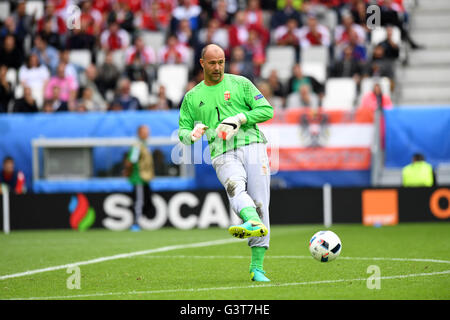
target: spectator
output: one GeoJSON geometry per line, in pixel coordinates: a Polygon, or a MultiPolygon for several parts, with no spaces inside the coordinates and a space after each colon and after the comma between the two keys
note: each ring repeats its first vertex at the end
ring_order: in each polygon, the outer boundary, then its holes
{"type": "Polygon", "coordinates": [[[44,31],[45,25],[48,21],[50,25],[50,31],[56,33],[60,35],[64,35],[66,32],[66,25],[64,19],[56,14],[55,9],[55,5],[51,2],[47,2],[45,8],[45,12],[44,16],[39,19],[37,23],[37,32],[40,33],[44,31]]]}
{"type": "Polygon", "coordinates": [[[386,29],[387,36],[386,40],[382,41],[380,44],[383,48],[385,53],[385,57],[389,59],[396,60],[399,56],[399,48],[397,44],[393,40],[393,27],[389,25],[386,29]]]}
{"type": "Polygon", "coordinates": [[[208,23],[208,27],[206,29],[202,29],[199,33],[199,37],[200,47],[203,47],[208,44],[213,43],[219,45],[227,51],[229,45],[228,32],[224,29],[220,29],[220,24],[218,20],[214,19],[210,19],[208,23]]]}
{"type": "Polygon", "coordinates": [[[247,7],[244,12],[245,12],[245,20],[247,25],[252,26],[257,26],[260,28],[264,28],[263,13],[262,9],[260,7],[260,0],[248,0],[247,7]]]}
{"type": "Polygon", "coordinates": [[[179,6],[178,6],[172,11],[172,15],[171,26],[170,28],[172,32],[177,30],[178,24],[182,20],[187,19],[190,23],[191,29],[195,31],[200,30],[201,26],[201,21],[200,17],[201,11],[201,7],[195,4],[193,4],[191,0],[180,0],[179,6]]]}
{"type": "MultiPolygon", "coordinates": [[[[239,0],[227,0],[222,2],[226,2],[226,9],[228,13],[232,16],[234,16],[238,10],[239,8],[239,0]]],[[[213,8],[216,8],[216,11],[219,4],[220,1],[221,3],[221,0],[212,0],[213,8]]]]}
{"type": "Polygon", "coordinates": [[[232,16],[233,15],[228,12],[228,7],[227,0],[220,0],[216,1],[216,8],[213,13],[213,18],[219,22],[219,26],[222,28],[227,28],[231,25],[232,21],[232,16]]]}
{"type": "Polygon", "coordinates": [[[126,78],[122,78],[119,82],[118,85],[116,98],[114,100],[121,106],[123,110],[140,110],[141,108],[140,104],[138,99],[130,94],[130,80],[126,78]]]}
{"type": "Polygon", "coordinates": [[[120,77],[120,73],[117,67],[114,63],[113,60],[112,52],[107,52],[105,56],[105,60],[103,64],[99,67],[98,72],[98,76],[96,81],[98,88],[102,94],[103,97],[107,97],[107,92],[110,90],[115,90],[118,78],[120,77]]]}
{"type": "Polygon", "coordinates": [[[161,85],[160,84],[157,97],[156,102],[150,106],[150,109],[155,110],[168,110],[173,108],[174,106],[173,102],[166,95],[166,90],[165,86],[161,85]]]}
{"type": "Polygon", "coordinates": [[[26,193],[25,177],[22,171],[15,169],[15,163],[13,158],[7,155],[3,160],[3,165],[2,170],[0,173],[0,184],[6,184],[10,192],[16,194],[22,194],[26,193]]]}
{"type": "Polygon", "coordinates": [[[365,75],[368,75],[370,77],[388,77],[392,80],[394,77],[393,64],[392,60],[386,58],[384,54],[384,49],[382,45],[376,45],[373,51],[372,58],[367,64],[365,75]]]}
{"type": "Polygon", "coordinates": [[[156,1],[152,1],[150,6],[150,10],[144,10],[139,13],[136,18],[135,22],[138,27],[145,30],[152,31],[164,31],[167,29],[169,22],[170,14],[160,8],[160,4],[156,1]]]}
{"type": "Polygon", "coordinates": [[[139,0],[118,0],[120,4],[121,3],[127,3],[128,7],[129,5],[129,10],[134,14],[139,11],[142,10],[143,2],[145,1],[139,0]]]}
{"type": "Polygon", "coordinates": [[[89,87],[87,87],[82,90],[81,98],[78,101],[77,105],[79,106],[83,106],[84,107],[79,109],[84,109],[87,111],[106,111],[107,107],[106,103],[105,102],[102,98],[97,95],[94,95],[94,94],[93,90],[89,87]]]}
{"type": "Polygon", "coordinates": [[[273,69],[272,71],[271,69],[269,76],[267,80],[275,96],[284,97],[285,95],[285,89],[278,76],[277,70],[273,69]]]}
{"type": "Polygon", "coordinates": [[[131,57],[132,61],[126,66],[125,71],[125,73],[126,77],[132,81],[143,81],[150,84],[150,78],[148,74],[147,75],[146,67],[138,55],[134,55],[131,57]]]}
{"type": "Polygon", "coordinates": [[[44,99],[50,99],[54,92],[53,87],[59,87],[60,91],[59,99],[63,102],[67,103],[70,110],[75,104],[76,96],[78,88],[78,85],[75,79],[71,76],[67,76],[65,73],[66,65],[62,61],[58,66],[56,75],[51,77],[45,88],[44,93],[44,99]]]}
{"type": "Polygon", "coordinates": [[[374,113],[376,109],[392,109],[393,105],[389,95],[383,93],[380,84],[376,83],[373,88],[373,90],[363,95],[359,108],[369,110],[374,113]]]}
{"type": "Polygon", "coordinates": [[[71,77],[76,83],[78,87],[79,85],[79,69],[81,72],[82,68],[83,67],[74,64],[70,62],[70,50],[65,49],[60,51],[60,63],[64,63],[65,67],[65,71],[64,72],[66,77],[71,77]]]}
{"type": "Polygon", "coordinates": [[[80,28],[74,28],[70,33],[67,40],[66,48],[71,50],[76,49],[87,49],[93,52],[96,41],[96,36],[92,35],[87,32],[89,26],[87,20],[80,20],[80,28]]]}
{"type": "Polygon", "coordinates": [[[342,22],[340,25],[336,26],[334,36],[336,46],[342,46],[340,45],[347,46],[350,42],[350,33],[352,30],[356,32],[357,38],[357,42],[360,44],[364,44],[366,40],[366,33],[364,29],[359,25],[354,22],[353,16],[349,13],[342,14],[342,22]]]}
{"type": "MultiPolygon", "coordinates": [[[[383,94],[381,87],[377,82],[374,86],[372,91],[367,93],[362,97],[360,105],[360,110],[367,110],[371,116],[375,116],[375,110],[379,109],[380,110],[391,109],[393,105],[389,95],[383,94]]],[[[385,123],[384,114],[382,113],[380,114],[381,118],[379,124],[380,139],[381,143],[381,148],[384,149],[385,147],[385,123]]]]}
{"type": "Polygon", "coordinates": [[[85,79],[83,83],[84,88],[89,88],[91,91],[93,96],[93,100],[98,102],[98,104],[102,106],[104,105],[106,110],[106,107],[107,104],[97,84],[97,69],[95,65],[91,64],[86,68],[85,73],[85,79]]]}
{"type": "Polygon", "coordinates": [[[124,32],[132,34],[135,28],[134,23],[134,18],[133,13],[130,9],[129,3],[126,1],[113,1],[112,4],[112,9],[109,13],[107,19],[107,23],[110,25],[117,23],[117,29],[123,30],[124,32]]]}
{"type": "MultiPolygon", "coordinates": [[[[39,59],[37,55],[32,53],[28,58],[25,65],[23,65],[20,67],[18,76],[20,84],[24,87],[30,87],[33,93],[33,97],[42,96],[44,92],[44,88],[46,84],[50,78],[50,73],[46,65],[40,63],[39,59]]],[[[41,107],[40,103],[43,101],[37,101],[39,107],[41,107]]]]}
{"type": "Polygon", "coordinates": [[[253,69],[253,74],[259,77],[261,68],[264,63],[266,59],[265,53],[266,43],[261,35],[256,29],[252,28],[249,31],[249,36],[247,42],[242,46],[250,56],[251,54],[254,68],[253,69]]]}
{"type": "Polygon", "coordinates": [[[331,42],[330,41],[330,33],[328,29],[324,26],[319,24],[315,15],[309,14],[307,20],[307,25],[301,28],[300,29],[300,46],[303,48],[311,46],[329,46],[331,42]]]}
{"type": "Polygon", "coordinates": [[[174,64],[187,63],[188,53],[185,46],[179,43],[177,37],[174,35],[170,35],[168,38],[167,43],[161,50],[159,54],[159,62],[167,64],[174,64]]]}
{"type": "Polygon", "coordinates": [[[352,77],[358,84],[363,72],[363,68],[361,64],[358,60],[354,58],[353,54],[353,50],[351,46],[347,46],[344,50],[342,58],[335,63],[331,69],[330,76],[333,77],[352,77]]]}
{"type": "Polygon", "coordinates": [[[102,15],[106,15],[111,9],[111,1],[109,0],[96,0],[94,1],[93,2],[93,8],[99,11],[102,15]]]}
{"type": "MultiPolygon", "coordinates": [[[[231,73],[243,75],[253,81],[254,75],[254,66],[250,55],[246,53],[243,47],[237,46],[232,49],[231,56],[231,63],[234,67],[234,72],[231,73]]],[[[230,67],[231,70],[231,64],[230,67]]]]}
{"type": "MultiPolygon", "coordinates": [[[[57,15],[61,17],[65,20],[68,16],[69,13],[67,12],[69,7],[71,3],[71,1],[63,0],[46,0],[47,3],[52,3],[54,6],[56,16],[57,15]]],[[[88,1],[86,0],[81,0],[84,1],[88,1]]]]}
{"type": "Polygon", "coordinates": [[[286,102],[286,109],[301,108],[305,107],[317,109],[319,105],[319,101],[318,98],[315,94],[311,93],[311,90],[309,85],[304,84],[299,87],[298,92],[294,92],[288,95],[286,102]]]}
{"type": "Polygon", "coordinates": [[[14,35],[7,35],[4,39],[2,48],[0,50],[0,60],[2,64],[7,66],[8,68],[12,68],[18,70],[23,63],[24,59],[21,51],[16,45],[16,41],[14,35]]]}
{"type": "Polygon", "coordinates": [[[352,53],[353,59],[361,63],[363,63],[366,61],[367,57],[366,53],[366,49],[364,45],[359,43],[359,37],[353,28],[349,33],[349,45],[352,49],[352,53]]]}
{"type": "Polygon", "coordinates": [[[299,32],[298,23],[296,19],[292,18],[288,20],[286,24],[279,26],[275,31],[274,38],[275,36],[275,41],[277,45],[289,45],[298,48],[299,44],[300,37],[299,32]]]}
{"type": "Polygon", "coordinates": [[[115,100],[114,100],[109,104],[108,111],[123,111],[123,107],[120,103],[119,101],[115,100]]]}
{"type": "Polygon", "coordinates": [[[275,31],[274,36],[276,44],[282,46],[291,46],[295,49],[296,55],[296,61],[298,61],[300,57],[300,36],[297,19],[290,18],[285,25],[279,26],[275,31]]]}
{"type": "Polygon", "coordinates": [[[366,38],[366,33],[364,29],[359,25],[355,23],[351,14],[347,13],[342,16],[342,24],[337,26],[335,29],[334,37],[335,45],[334,49],[336,56],[340,56],[344,48],[348,46],[351,42],[355,45],[364,45],[366,38]]]}
{"type": "Polygon", "coordinates": [[[33,97],[31,88],[27,87],[24,87],[24,94],[22,98],[15,100],[15,102],[13,108],[13,112],[18,113],[28,113],[39,112],[38,107],[36,101],[33,97]]]}
{"type": "Polygon", "coordinates": [[[31,51],[31,53],[36,54],[41,64],[43,64],[47,66],[52,74],[56,72],[56,69],[59,64],[59,55],[58,50],[48,45],[46,40],[38,34],[35,38],[34,42],[35,46],[31,51]]]}
{"type": "Polygon", "coordinates": [[[10,101],[13,99],[13,89],[11,83],[7,81],[6,76],[8,70],[8,66],[2,65],[0,67],[0,113],[4,113],[10,111],[8,110],[10,101]]]}
{"type": "Polygon", "coordinates": [[[73,112],[81,113],[85,113],[89,111],[86,103],[88,102],[86,101],[82,99],[81,99],[77,101],[72,111],[73,112]]]}
{"type": "Polygon", "coordinates": [[[229,41],[230,49],[231,49],[236,46],[239,46],[244,45],[247,41],[249,32],[248,27],[246,23],[246,19],[245,12],[243,11],[238,11],[235,16],[233,24],[230,26],[229,31],[229,41]]]}
{"type": "MultiPolygon", "coordinates": [[[[81,7],[80,24],[84,24],[86,27],[85,32],[89,35],[93,36],[97,36],[100,34],[103,17],[101,12],[93,6],[92,1],[82,1],[80,7],[81,7]]],[[[93,1],[96,2],[98,1],[93,1]]]]}
{"type": "Polygon", "coordinates": [[[352,15],[354,22],[355,23],[359,25],[366,30],[366,32],[370,31],[370,30],[367,25],[367,5],[364,0],[356,0],[355,2],[354,0],[350,8],[350,11],[352,15]]]}
{"type": "Polygon", "coordinates": [[[399,9],[396,5],[392,0],[384,0],[380,8],[381,16],[381,25],[384,26],[392,25],[398,27],[401,32],[401,38],[409,43],[412,49],[422,49],[425,47],[416,43],[411,37],[407,29],[404,27],[403,22],[398,13],[399,9]]]}
{"type": "Polygon", "coordinates": [[[24,48],[24,41],[27,34],[25,33],[17,27],[16,23],[13,17],[9,16],[4,20],[3,26],[0,30],[0,42],[3,42],[5,37],[8,35],[12,35],[14,36],[17,47],[23,52],[24,48]]]}
{"type": "Polygon", "coordinates": [[[312,76],[305,76],[303,73],[302,68],[300,64],[296,64],[293,68],[293,74],[288,81],[287,94],[298,91],[299,87],[303,85],[307,85],[310,87],[310,91],[314,92],[316,94],[321,97],[324,93],[324,86],[320,83],[312,76]]]}
{"type": "Polygon", "coordinates": [[[126,53],[127,73],[132,76],[133,81],[141,80],[150,83],[152,76],[153,71],[152,66],[156,64],[156,56],[154,51],[152,47],[146,46],[141,36],[136,38],[133,46],[127,49],[126,53]]]}
{"type": "Polygon", "coordinates": [[[53,27],[52,20],[49,19],[44,21],[42,30],[38,34],[46,41],[48,45],[56,49],[60,50],[62,47],[62,39],[60,35],[61,34],[59,34],[53,30],[53,27]]]}
{"type": "Polygon", "coordinates": [[[61,100],[61,89],[57,86],[53,86],[52,89],[52,94],[49,99],[44,100],[43,109],[43,111],[49,113],[56,112],[75,111],[75,104],[72,104],[70,110],[68,103],[61,100]]]}
{"type": "MultiPolygon", "coordinates": [[[[17,34],[23,35],[23,39],[27,34],[31,34],[35,21],[34,17],[31,16],[26,13],[26,1],[18,1],[16,9],[11,16],[13,20],[16,27],[17,34]]],[[[15,42],[21,52],[22,55],[24,55],[23,43],[19,43],[15,42]]]]}
{"type": "Polygon", "coordinates": [[[431,187],[436,185],[435,180],[435,175],[433,169],[431,165],[425,161],[425,157],[419,153],[415,153],[412,159],[412,163],[406,166],[402,170],[402,182],[404,187],[431,187]]]}
{"type": "Polygon", "coordinates": [[[288,21],[292,19],[296,21],[298,27],[302,25],[302,21],[300,12],[294,6],[294,0],[284,0],[285,4],[283,8],[276,11],[272,16],[270,24],[272,30],[274,30],[281,26],[286,25],[288,21]]]}
{"type": "Polygon", "coordinates": [[[277,111],[283,110],[284,100],[282,97],[273,95],[272,89],[267,81],[261,81],[257,84],[257,88],[260,90],[261,93],[266,99],[274,109],[275,113],[277,111]]]}
{"type": "Polygon", "coordinates": [[[191,29],[189,20],[185,19],[179,22],[177,32],[176,30],[176,35],[178,40],[180,44],[184,44],[186,46],[194,48],[197,46],[197,34],[192,31],[194,30],[191,29]]]}
{"type": "Polygon", "coordinates": [[[109,25],[108,29],[102,32],[100,37],[100,41],[102,49],[106,51],[112,51],[117,50],[124,49],[128,47],[130,42],[130,37],[127,31],[121,29],[119,23],[116,21],[112,21],[109,25]]]}

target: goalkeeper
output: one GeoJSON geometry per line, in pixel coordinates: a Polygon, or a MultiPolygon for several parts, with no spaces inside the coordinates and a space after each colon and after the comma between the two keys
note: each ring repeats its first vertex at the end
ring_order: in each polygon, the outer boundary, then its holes
{"type": "Polygon", "coordinates": [[[224,187],[233,210],[243,221],[241,225],[231,226],[228,230],[231,235],[240,238],[249,238],[248,244],[251,248],[251,257],[250,272],[252,281],[270,281],[265,275],[263,264],[265,252],[269,248],[270,232],[269,215],[270,181],[269,163],[266,148],[266,140],[262,132],[258,128],[257,124],[273,118],[273,108],[255,86],[245,77],[224,73],[225,63],[224,51],[218,46],[213,43],[204,47],[201,53],[200,63],[203,69],[204,80],[186,93],[181,106],[179,124],[179,137],[182,143],[189,145],[200,139],[204,133],[207,138],[211,154],[212,164],[219,180],[224,187]]]}

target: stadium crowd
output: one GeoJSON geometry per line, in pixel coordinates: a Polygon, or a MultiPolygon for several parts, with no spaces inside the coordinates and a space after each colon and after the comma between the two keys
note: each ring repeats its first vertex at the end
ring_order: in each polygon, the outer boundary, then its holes
{"type": "MultiPolygon", "coordinates": [[[[190,89],[203,79],[198,61],[202,47],[209,43],[216,43],[224,48],[227,60],[227,72],[244,75],[254,81],[275,108],[321,107],[325,92],[325,82],[327,78],[353,78],[357,85],[366,77],[386,77],[390,79],[390,89],[394,87],[395,79],[394,64],[399,58],[400,43],[394,39],[394,31],[399,30],[402,40],[413,49],[421,48],[410,37],[407,26],[408,16],[402,0],[247,0],[49,0],[42,2],[44,10],[40,17],[29,8],[34,1],[10,1],[10,14],[0,22],[0,112],[28,112],[136,110],[163,110],[179,108],[181,102],[169,98],[165,85],[160,81],[158,70],[163,65],[186,65],[189,71],[183,92],[190,89]],[[281,79],[276,69],[263,73],[269,47],[287,46],[295,49],[295,63],[287,79],[281,79]],[[326,79],[318,79],[302,70],[302,54],[308,47],[325,46],[330,57],[326,60],[326,79]],[[382,25],[386,27],[386,39],[373,45],[367,21],[367,7],[372,4],[380,5],[382,25]],[[160,34],[163,42],[159,48],[149,36],[160,34]],[[79,58],[88,51],[86,62],[79,58]]],[[[378,104],[393,105],[388,96],[380,99],[380,87],[359,99],[372,107],[378,104]]]]}

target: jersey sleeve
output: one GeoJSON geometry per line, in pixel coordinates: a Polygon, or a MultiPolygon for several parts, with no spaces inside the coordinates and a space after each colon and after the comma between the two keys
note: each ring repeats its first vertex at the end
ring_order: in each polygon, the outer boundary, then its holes
{"type": "Polygon", "coordinates": [[[179,124],[179,133],[178,133],[180,141],[184,144],[189,145],[193,143],[191,136],[191,132],[194,127],[194,121],[192,113],[190,109],[190,103],[189,94],[186,94],[183,99],[183,101],[180,109],[179,124]]]}
{"type": "Polygon", "coordinates": [[[247,119],[247,124],[252,125],[258,123],[264,122],[272,118],[274,113],[273,108],[267,100],[250,80],[243,78],[242,85],[243,92],[246,105],[248,106],[250,110],[243,112],[247,119]]]}

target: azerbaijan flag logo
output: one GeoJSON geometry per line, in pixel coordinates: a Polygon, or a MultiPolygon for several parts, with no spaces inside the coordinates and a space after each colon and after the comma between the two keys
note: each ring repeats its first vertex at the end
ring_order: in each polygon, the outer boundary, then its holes
{"type": "Polygon", "coordinates": [[[69,205],[70,218],[70,222],[71,228],[75,230],[84,231],[88,229],[92,226],[95,221],[95,210],[91,207],[89,207],[89,202],[84,194],[77,194],[77,196],[72,196],[69,205]]]}

